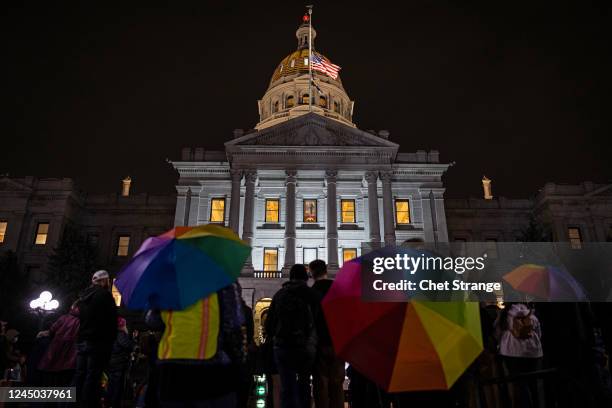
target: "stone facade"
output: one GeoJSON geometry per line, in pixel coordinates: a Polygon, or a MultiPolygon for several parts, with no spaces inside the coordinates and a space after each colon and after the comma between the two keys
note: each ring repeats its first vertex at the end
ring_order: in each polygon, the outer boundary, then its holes
{"type": "Polygon", "coordinates": [[[146,237],[160,234],[173,226],[176,196],[157,196],[146,194],[123,196],[119,194],[87,194],[78,190],[71,179],[61,179],[26,177],[20,178],[1,177],[0,182],[0,225],[4,232],[0,237],[0,251],[9,250],[15,252],[22,269],[33,282],[42,281],[47,270],[48,258],[60,241],[64,229],[69,224],[76,227],[98,250],[98,263],[115,272],[140,245],[146,237]],[[129,237],[126,255],[117,256],[120,236],[129,237]],[[41,225],[47,225],[44,240],[39,230],[41,225]]]}
{"type": "Polygon", "coordinates": [[[570,239],[569,232],[571,228],[577,231],[581,241],[588,242],[599,242],[612,241],[612,184],[595,184],[591,182],[584,182],[578,185],[548,183],[531,199],[507,199],[502,197],[491,199],[445,199],[449,237],[451,241],[463,240],[470,241],[517,241],[529,223],[530,216],[549,229],[553,240],[564,242],[570,239]]]}
{"type": "Polygon", "coordinates": [[[286,269],[296,262],[304,262],[313,257],[326,260],[334,270],[341,265],[345,249],[354,249],[359,257],[363,242],[375,245],[399,243],[409,239],[447,242],[446,218],[444,213],[442,176],[449,166],[438,162],[438,153],[421,151],[413,154],[397,154],[398,145],[381,136],[349,127],[315,113],[311,113],[226,142],[226,154],[212,153],[198,161],[194,160],[197,150],[186,151],[182,161],[172,162],[179,173],[176,225],[194,225],[211,222],[213,200],[224,199],[226,211],[222,223],[233,228],[242,238],[253,246],[252,261],[244,270],[244,274],[264,272],[264,249],[277,250],[278,270],[286,269]],[[397,200],[407,200],[409,222],[398,224],[395,209],[397,200]],[[266,202],[278,200],[279,208],[272,222],[266,220],[266,202]],[[314,200],[316,211],[315,220],[307,220],[304,213],[307,200],[314,200]],[[342,220],[342,202],[348,201],[355,213],[342,220]]]}

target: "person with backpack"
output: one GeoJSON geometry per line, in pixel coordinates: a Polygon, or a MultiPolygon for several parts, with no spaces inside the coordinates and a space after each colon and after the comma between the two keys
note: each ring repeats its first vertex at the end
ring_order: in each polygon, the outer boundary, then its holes
{"type": "Polygon", "coordinates": [[[160,407],[233,408],[237,406],[237,395],[240,385],[240,366],[246,363],[246,331],[239,284],[236,282],[202,299],[182,310],[148,311],[145,321],[153,330],[164,331],[158,346],[157,368],[159,374],[158,389],[160,407]]]}
{"type": "MultiPolygon", "coordinates": [[[[539,321],[533,310],[523,303],[506,303],[496,322],[496,333],[498,338],[499,350],[505,369],[510,377],[519,376],[542,369],[543,352],[541,338],[542,334],[539,321]]],[[[513,381],[516,385],[513,400],[513,407],[539,407],[538,379],[534,376],[513,381]]]]}
{"type": "Polygon", "coordinates": [[[297,264],[290,269],[290,280],[284,283],[281,288],[273,297],[266,322],[266,332],[272,337],[274,360],[280,376],[281,387],[281,408],[310,408],[310,376],[316,353],[317,337],[315,322],[319,315],[319,298],[315,291],[307,286],[308,276],[305,265],[297,264]]]}
{"type": "MultiPolygon", "coordinates": [[[[330,334],[322,312],[316,323],[318,338],[317,350],[313,372],[313,392],[316,408],[344,408],[344,391],[343,387],[345,376],[345,363],[337,357],[334,351],[330,334]]],[[[314,281],[312,288],[319,296],[321,302],[333,284],[333,280],[328,278],[327,271],[327,264],[322,260],[313,260],[308,266],[309,271],[314,281]]]]}
{"type": "Polygon", "coordinates": [[[79,323],[77,349],[76,371],[71,385],[77,388],[77,400],[81,406],[96,407],[100,405],[100,384],[104,369],[110,360],[112,349],[117,333],[117,309],[111,291],[110,278],[108,272],[104,270],[99,270],[92,275],[92,284],[84,292],[77,301],[77,305],[79,312],[79,323]]]}

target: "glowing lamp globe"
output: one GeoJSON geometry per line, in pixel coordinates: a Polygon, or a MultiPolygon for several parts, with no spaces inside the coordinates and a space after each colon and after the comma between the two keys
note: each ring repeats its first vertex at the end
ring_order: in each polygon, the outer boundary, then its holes
{"type": "Polygon", "coordinates": [[[44,302],[48,302],[51,301],[52,297],[52,294],[48,291],[44,291],[40,294],[39,298],[44,302]]]}

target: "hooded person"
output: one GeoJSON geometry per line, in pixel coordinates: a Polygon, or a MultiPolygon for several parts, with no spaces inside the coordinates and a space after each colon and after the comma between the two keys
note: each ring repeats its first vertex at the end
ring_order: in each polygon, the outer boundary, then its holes
{"type": "Polygon", "coordinates": [[[83,293],[77,301],[77,306],[79,310],[79,322],[76,371],[72,384],[77,390],[77,401],[83,406],[99,406],[100,383],[103,371],[109,361],[117,333],[117,312],[113,296],[110,291],[110,278],[108,272],[104,270],[99,270],[92,275],[92,283],[83,293]]]}

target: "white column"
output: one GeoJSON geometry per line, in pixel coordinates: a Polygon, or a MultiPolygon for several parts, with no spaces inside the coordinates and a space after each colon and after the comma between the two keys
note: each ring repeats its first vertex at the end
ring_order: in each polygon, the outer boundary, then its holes
{"type": "Polygon", "coordinates": [[[177,202],[175,211],[175,215],[174,226],[184,226],[186,219],[186,211],[188,211],[189,201],[189,192],[187,188],[183,187],[177,187],[177,202]]]}
{"type": "Polygon", "coordinates": [[[286,171],[286,199],[285,222],[285,244],[284,269],[289,270],[295,263],[296,235],[296,171],[286,171]]]}
{"type": "MultiPolygon", "coordinates": [[[[257,177],[257,172],[254,170],[245,171],[245,199],[243,223],[243,233],[242,238],[248,245],[252,245],[254,220],[254,198],[255,184],[257,177]]],[[[252,258],[250,255],[245,264],[245,269],[253,269],[252,258]]]]}
{"type": "Polygon", "coordinates": [[[381,238],[379,218],[378,197],[377,182],[378,176],[377,172],[370,171],[364,175],[368,185],[368,207],[370,238],[370,242],[373,248],[379,247],[381,238]]]}
{"type": "Polygon", "coordinates": [[[327,186],[327,230],[328,268],[333,270],[338,268],[338,241],[337,218],[337,195],[336,191],[337,175],[337,171],[326,171],[325,178],[327,186]]]}
{"type": "Polygon", "coordinates": [[[192,187],[190,190],[191,193],[190,196],[188,223],[189,226],[196,226],[198,222],[199,209],[200,201],[200,195],[201,187],[192,187]]]}
{"type": "Polygon", "coordinates": [[[437,224],[436,233],[437,231],[437,242],[449,242],[448,233],[443,195],[443,191],[438,191],[434,193],[433,198],[435,203],[434,206],[436,216],[435,217],[437,224]]]}
{"type": "Polygon", "coordinates": [[[437,227],[434,229],[434,221],[433,206],[431,200],[431,190],[419,190],[420,195],[421,199],[422,212],[423,216],[424,234],[424,238],[425,242],[430,243],[434,243],[436,240],[434,232],[437,227]]]}
{"type": "Polygon", "coordinates": [[[384,239],[385,245],[396,245],[395,227],[393,206],[392,187],[392,172],[388,171],[389,172],[381,172],[380,176],[382,181],[383,189],[383,205],[384,227],[384,239]]]}
{"type": "Polygon", "coordinates": [[[242,177],[242,170],[232,169],[230,170],[231,176],[231,180],[232,184],[231,188],[230,207],[229,227],[237,234],[239,233],[240,204],[240,185],[242,177]]]}

